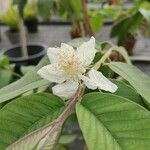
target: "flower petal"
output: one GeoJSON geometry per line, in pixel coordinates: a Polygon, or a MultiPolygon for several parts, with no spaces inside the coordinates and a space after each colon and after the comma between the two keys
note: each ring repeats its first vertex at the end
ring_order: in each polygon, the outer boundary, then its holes
{"type": "Polygon", "coordinates": [[[63,43],[61,43],[61,49],[68,52],[68,51],[73,52],[74,52],[74,51],[73,47],[67,44],[63,43]]]}
{"type": "Polygon", "coordinates": [[[80,54],[78,55],[82,57],[85,63],[85,66],[87,66],[91,64],[94,58],[96,53],[95,44],[95,38],[94,37],[90,37],[92,38],[87,42],[85,42],[77,48],[77,53],[80,54]]]}
{"type": "Polygon", "coordinates": [[[43,78],[48,80],[52,82],[60,83],[64,82],[67,78],[64,73],[59,67],[58,64],[50,64],[52,65],[48,65],[41,68],[37,73],[43,78]]]}
{"type": "Polygon", "coordinates": [[[78,88],[79,84],[78,82],[70,81],[60,84],[57,85],[52,88],[53,94],[54,94],[64,99],[68,99],[72,97],[76,92],[78,88]]]}
{"type": "Polygon", "coordinates": [[[48,48],[47,53],[49,59],[51,63],[57,63],[59,60],[59,56],[70,53],[72,54],[74,51],[73,47],[68,45],[64,43],[61,43],[61,47],[59,48],[60,47],[56,48],[52,47],[48,48]]]}
{"type": "Polygon", "coordinates": [[[60,48],[56,48],[50,47],[49,49],[48,47],[47,54],[49,59],[51,63],[55,63],[58,62],[58,54],[60,50],[60,48]]]}
{"type": "Polygon", "coordinates": [[[96,70],[92,69],[93,70],[89,71],[88,75],[89,75],[90,80],[96,84],[99,89],[100,89],[114,93],[117,89],[118,88],[115,84],[110,81],[100,72],[96,70]]]}
{"type": "Polygon", "coordinates": [[[78,77],[83,80],[84,84],[90,89],[94,90],[97,89],[97,85],[93,82],[92,83],[92,79],[91,81],[88,77],[81,75],[78,77]]]}

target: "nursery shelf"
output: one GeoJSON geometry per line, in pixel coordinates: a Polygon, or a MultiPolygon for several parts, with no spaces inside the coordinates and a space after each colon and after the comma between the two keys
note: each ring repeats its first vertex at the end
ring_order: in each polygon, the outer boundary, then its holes
{"type": "Polygon", "coordinates": [[[146,62],[150,62],[150,56],[130,56],[130,59],[133,61],[146,62]]]}

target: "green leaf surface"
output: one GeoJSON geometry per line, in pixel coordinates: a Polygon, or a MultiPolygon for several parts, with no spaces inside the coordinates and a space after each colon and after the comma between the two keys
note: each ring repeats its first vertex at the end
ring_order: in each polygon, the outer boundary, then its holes
{"type": "Polygon", "coordinates": [[[4,149],[8,146],[29,133],[38,129],[51,122],[58,117],[58,116],[62,111],[64,107],[64,104],[62,100],[56,96],[49,94],[44,93],[42,94],[35,94],[19,98],[11,102],[5,106],[0,110],[0,137],[0,150],[4,149]]]}
{"type": "Polygon", "coordinates": [[[19,140],[8,147],[7,148],[6,150],[22,150],[20,149],[27,150],[47,150],[45,149],[50,150],[54,149],[57,141],[58,141],[59,135],[61,131],[61,126],[58,124],[60,123],[55,121],[51,123],[31,133],[20,139],[19,140]]]}
{"type": "Polygon", "coordinates": [[[1,69],[0,72],[0,88],[1,88],[9,84],[12,78],[12,75],[11,70],[9,70],[1,69]]]}
{"type": "Polygon", "coordinates": [[[61,135],[60,139],[59,140],[59,144],[66,145],[72,143],[77,137],[77,135],[75,134],[67,134],[69,135],[65,134],[67,135],[61,135]]]}
{"type": "Polygon", "coordinates": [[[103,27],[104,21],[104,17],[100,14],[98,13],[96,14],[92,16],[91,16],[90,20],[92,27],[92,29],[95,31],[93,32],[97,32],[103,27]]]}
{"type": "Polygon", "coordinates": [[[9,60],[7,56],[2,55],[0,58],[0,68],[4,67],[8,65],[9,65],[9,60]]]}
{"type": "Polygon", "coordinates": [[[138,12],[134,14],[123,15],[120,16],[118,21],[116,21],[118,22],[114,24],[112,29],[111,31],[111,35],[109,36],[114,37],[118,37],[118,45],[124,45],[124,43],[128,38],[129,33],[133,35],[138,32],[136,31],[139,29],[142,19],[143,19],[141,14],[138,12]],[[119,33],[118,31],[119,28],[119,33]]]}
{"type": "Polygon", "coordinates": [[[27,0],[13,0],[13,4],[14,2],[15,6],[16,4],[19,10],[20,15],[23,19],[23,13],[24,7],[27,2],[27,0]]]}
{"type": "Polygon", "coordinates": [[[139,10],[140,12],[150,25],[150,11],[142,8],[139,10]]]}
{"type": "Polygon", "coordinates": [[[52,10],[54,1],[50,0],[38,0],[38,11],[40,15],[44,21],[49,21],[50,20],[51,10],[52,10]]]}
{"type": "Polygon", "coordinates": [[[122,81],[115,80],[111,80],[112,82],[118,86],[118,88],[116,92],[114,94],[128,99],[136,103],[142,105],[140,106],[145,106],[142,98],[137,92],[134,88],[129,85],[128,85],[122,81]]]}
{"type": "Polygon", "coordinates": [[[42,86],[47,86],[45,85],[51,84],[46,80],[42,79],[37,73],[38,70],[43,66],[47,65],[49,62],[47,57],[43,58],[37,67],[34,68],[36,69],[32,69],[34,70],[28,73],[19,80],[10,84],[7,86],[1,89],[0,90],[0,103],[1,103],[8,100],[12,99],[28,91],[38,88],[42,86]]]}
{"type": "Polygon", "coordinates": [[[150,144],[150,114],[147,110],[133,102],[132,102],[125,98],[107,93],[91,93],[84,96],[81,102],[76,105],[76,110],[79,123],[81,129],[89,150],[144,150],[149,150],[150,144]]]}
{"type": "Polygon", "coordinates": [[[150,102],[150,78],[137,68],[135,66],[126,64],[125,63],[117,62],[113,62],[109,64],[109,67],[115,72],[121,76],[131,84],[137,91],[145,100],[145,101],[149,106],[150,102]]]}

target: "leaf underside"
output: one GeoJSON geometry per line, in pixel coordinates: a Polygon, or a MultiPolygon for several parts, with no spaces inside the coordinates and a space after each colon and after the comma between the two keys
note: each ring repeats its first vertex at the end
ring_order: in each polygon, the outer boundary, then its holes
{"type": "Polygon", "coordinates": [[[0,137],[0,150],[2,150],[19,139],[31,132],[36,130],[51,122],[59,116],[59,115],[62,111],[64,107],[64,104],[62,100],[56,96],[49,94],[44,93],[42,94],[34,94],[32,95],[19,98],[11,102],[5,106],[0,110],[0,137]]]}

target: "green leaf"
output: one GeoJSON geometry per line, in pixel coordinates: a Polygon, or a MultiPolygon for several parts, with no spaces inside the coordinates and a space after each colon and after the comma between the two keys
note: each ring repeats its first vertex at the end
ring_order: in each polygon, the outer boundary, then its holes
{"type": "Polygon", "coordinates": [[[73,134],[67,134],[69,135],[65,134],[67,135],[61,135],[60,139],[59,140],[59,144],[67,145],[68,144],[72,143],[77,137],[77,135],[73,134]]]}
{"type": "Polygon", "coordinates": [[[41,150],[45,149],[49,149],[50,150],[54,149],[60,133],[61,131],[62,126],[60,126],[59,122],[55,121],[51,123],[33,132],[22,138],[8,147],[6,150],[18,150],[22,149],[27,150],[41,149],[41,150]]]}
{"type": "Polygon", "coordinates": [[[131,84],[137,91],[145,100],[146,104],[150,105],[150,77],[149,77],[139,70],[139,69],[132,65],[124,64],[126,63],[117,62],[113,62],[109,64],[109,67],[115,72],[121,76],[131,84]]]}
{"type": "Polygon", "coordinates": [[[145,106],[141,96],[137,93],[135,89],[129,85],[128,85],[122,81],[114,80],[110,80],[115,84],[116,84],[118,88],[116,92],[114,94],[128,99],[142,106],[145,106]]]}
{"type": "Polygon", "coordinates": [[[51,122],[58,117],[58,116],[62,111],[64,107],[64,104],[62,100],[58,97],[51,94],[47,94],[42,93],[44,94],[35,94],[19,98],[11,102],[3,107],[0,111],[0,135],[1,133],[0,140],[0,149],[4,149],[8,146],[24,136],[38,129],[51,122]]]}
{"type": "Polygon", "coordinates": [[[66,150],[68,149],[64,146],[60,144],[59,143],[56,147],[56,150],[66,150]]]}
{"type": "MultiPolygon", "coordinates": [[[[70,0],[67,2],[71,4],[70,5],[72,9],[74,14],[80,16],[81,14],[82,8],[81,1],[79,0],[73,1],[75,0],[70,0]]],[[[76,17],[77,17],[77,16],[76,15],[76,17]]]]}
{"type": "Polygon", "coordinates": [[[21,72],[24,76],[26,73],[33,71],[31,70],[34,70],[35,66],[22,66],[21,68],[21,72]]]}
{"type": "Polygon", "coordinates": [[[91,16],[90,20],[92,27],[92,29],[95,31],[93,32],[97,32],[103,27],[104,19],[104,18],[101,14],[97,13],[98,14],[93,14],[95,15],[91,16]]]}
{"type": "Polygon", "coordinates": [[[5,67],[7,65],[9,65],[9,60],[7,56],[2,55],[0,58],[0,68],[5,67]]]}
{"type": "Polygon", "coordinates": [[[53,7],[53,0],[39,0],[38,3],[38,11],[40,15],[44,21],[49,21],[50,19],[51,11],[53,7]]]}
{"type": "Polygon", "coordinates": [[[139,10],[140,12],[146,20],[148,25],[148,30],[150,33],[150,9],[147,10],[143,8],[142,8],[139,10]]]}
{"type": "Polygon", "coordinates": [[[138,32],[136,31],[139,29],[142,19],[143,19],[141,14],[138,12],[134,14],[127,14],[127,16],[125,15],[120,16],[118,21],[116,22],[118,23],[115,23],[111,31],[111,35],[109,36],[114,37],[116,37],[117,35],[118,39],[118,45],[124,45],[124,43],[127,39],[129,34],[133,35],[138,32]],[[119,28],[119,33],[118,31],[119,28]]]}
{"type": "Polygon", "coordinates": [[[21,17],[23,18],[23,12],[25,5],[27,2],[27,0],[13,0],[13,3],[18,6],[19,12],[21,17]]]}
{"type": "Polygon", "coordinates": [[[142,8],[139,10],[140,12],[150,25],[150,11],[142,8]]]}
{"type": "Polygon", "coordinates": [[[35,89],[39,87],[48,85],[49,83],[49,82],[41,78],[37,73],[38,70],[43,66],[47,65],[49,62],[47,57],[43,58],[37,67],[32,71],[28,73],[19,80],[1,89],[0,90],[0,103],[1,103],[14,98],[28,91],[35,89]]]}
{"type": "Polygon", "coordinates": [[[145,109],[139,105],[124,98],[119,96],[114,95],[107,93],[92,93],[84,96],[81,102],[76,105],[76,111],[80,127],[82,131],[89,150],[136,150],[134,149],[141,150],[149,150],[150,144],[150,112],[145,109]]]}
{"type": "Polygon", "coordinates": [[[9,61],[8,57],[7,57],[3,55],[0,57],[0,88],[1,88],[9,84],[12,79],[13,65],[12,67],[9,63],[9,61]]]}
{"type": "Polygon", "coordinates": [[[0,71],[0,88],[1,88],[9,84],[12,78],[12,75],[11,70],[7,70],[3,69],[1,70],[0,71]]]}

